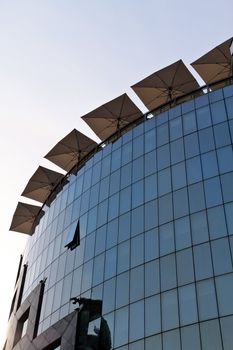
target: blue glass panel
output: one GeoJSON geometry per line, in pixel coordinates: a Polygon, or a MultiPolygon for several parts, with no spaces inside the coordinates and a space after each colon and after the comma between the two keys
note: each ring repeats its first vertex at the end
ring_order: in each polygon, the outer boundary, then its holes
{"type": "Polygon", "coordinates": [[[222,198],[220,182],[219,177],[215,177],[208,180],[204,181],[204,185],[206,198],[206,203],[207,207],[209,207],[221,204],[222,202],[222,198]]]}
{"type": "Polygon", "coordinates": [[[183,187],[186,186],[186,178],[185,163],[183,162],[177,164],[172,166],[172,181],[173,189],[175,190],[183,187]]]}
{"type": "Polygon", "coordinates": [[[211,107],[211,112],[212,116],[213,124],[216,124],[221,122],[225,120],[226,120],[226,114],[225,105],[223,101],[219,101],[210,105],[211,107]]]}
{"type": "Polygon", "coordinates": [[[158,166],[158,170],[160,170],[169,166],[170,164],[170,157],[169,144],[167,144],[157,149],[157,156],[158,166]]]}
{"type": "Polygon", "coordinates": [[[187,173],[188,184],[190,184],[198,182],[202,180],[202,174],[201,161],[200,156],[199,156],[189,159],[186,161],[187,173]]]}
{"type": "Polygon", "coordinates": [[[185,148],[185,152],[186,158],[194,157],[200,153],[199,148],[198,136],[196,132],[189,135],[185,136],[184,140],[185,148]]]}
{"type": "Polygon", "coordinates": [[[213,279],[209,279],[209,280],[202,281],[198,283],[197,284],[197,295],[198,301],[199,317],[201,321],[217,317],[218,312],[217,309],[216,296],[214,283],[213,279]]]}
{"type": "Polygon", "coordinates": [[[157,167],[156,166],[156,151],[152,151],[152,152],[146,154],[145,157],[145,174],[146,176],[152,174],[156,171],[157,167]]]}
{"type": "MultiPolygon", "coordinates": [[[[149,176],[145,178],[145,202],[155,199],[157,196],[157,175],[155,174],[150,176],[149,176]]],[[[129,197],[131,198],[130,195],[129,197]]]]}
{"type": "Polygon", "coordinates": [[[207,127],[211,125],[211,118],[209,106],[205,106],[196,110],[197,117],[198,129],[202,129],[207,127]]]}
{"type": "Polygon", "coordinates": [[[174,232],[173,223],[167,223],[169,224],[161,225],[159,229],[160,247],[160,256],[173,252],[175,247],[174,244],[174,232]]]}
{"type": "Polygon", "coordinates": [[[182,117],[183,123],[184,135],[194,132],[197,128],[196,124],[196,120],[195,111],[192,111],[188,113],[183,115],[183,119],[182,117]]]}
{"type": "Polygon", "coordinates": [[[155,150],[156,144],[156,139],[154,126],[152,129],[145,134],[145,151],[146,153],[152,151],[154,148],[155,150]]]}
{"type": "Polygon", "coordinates": [[[157,127],[157,147],[161,146],[167,143],[168,143],[169,137],[168,127],[168,123],[164,123],[166,124],[162,124],[162,125],[157,127]]]}
{"type": "Polygon", "coordinates": [[[183,140],[182,138],[175,141],[171,142],[170,146],[171,156],[171,163],[174,164],[184,160],[184,149],[183,140]]]}
{"type": "Polygon", "coordinates": [[[208,178],[219,175],[218,174],[218,165],[217,163],[216,152],[211,151],[213,152],[204,153],[201,157],[202,161],[203,176],[204,178],[208,178]]]}
{"type": "Polygon", "coordinates": [[[197,313],[197,306],[196,299],[195,286],[194,284],[190,284],[190,285],[179,288],[179,302],[180,316],[180,320],[181,326],[197,322],[198,318],[197,313]]]}
{"type": "Polygon", "coordinates": [[[233,117],[233,97],[230,97],[225,100],[226,106],[228,117],[230,119],[232,119],[233,117]]]}
{"type": "Polygon", "coordinates": [[[222,123],[215,126],[214,127],[214,133],[216,146],[217,148],[225,146],[229,144],[231,144],[231,140],[228,125],[228,123],[222,123]]]}
{"type": "Polygon", "coordinates": [[[182,121],[180,116],[179,118],[178,118],[171,120],[169,124],[170,124],[170,139],[171,141],[181,137],[182,135],[182,121]]]}
{"type": "Polygon", "coordinates": [[[226,172],[233,171],[233,157],[232,146],[229,146],[218,149],[217,152],[219,168],[220,173],[224,173],[226,172]]]}
{"type": "Polygon", "coordinates": [[[190,246],[191,244],[191,240],[190,225],[189,218],[188,216],[177,220],[175,220],[175,234],[176,250],[182,249],[190,246]]]}
{"type": "Polygon", "coordinates": [[[161,330],[161,321],[160,300],[160,296],[156,295],[145,300],[145,336],[149,336],[160,332],[161,330]]]}
{"type": "Polygon", "coordinates": [[[204,153],[214,149],[215,148],[214,141],[213,132],[212,128],[207,128],[199,131],[199,135],[200,147],[201,153],[204,153]]]}

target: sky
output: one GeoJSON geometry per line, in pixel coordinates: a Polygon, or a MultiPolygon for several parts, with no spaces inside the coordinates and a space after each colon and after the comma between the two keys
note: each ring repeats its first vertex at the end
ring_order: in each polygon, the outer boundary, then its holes
{"type": "Polygon", "coordinates": [[[7,323],[20,254],[22,254],[28,237],[22,234],[8,231],[18,201],[37,204],[20,196],[28,181],[39,165],[59,170],[43,157],[54,145],[74,128],[98,140],[94,134],[80,117],[106,102],[126,92],[144,112],[145,108],[129,87],[149,75],[181,58],[188,65],[218,44],[233,36],[232,18],[233,8],[233,0],[199,0],[193,1],[183,0],[14,0],[0,0],[0,170],[0,276],[1,280],[0,299],[0,350],[5,339],[7,323]]]}

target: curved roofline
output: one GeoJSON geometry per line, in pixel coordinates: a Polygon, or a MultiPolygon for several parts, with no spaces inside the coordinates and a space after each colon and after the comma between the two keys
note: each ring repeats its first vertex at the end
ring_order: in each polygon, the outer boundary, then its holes
{"type": "MultiPolygon", "coordinates": [[[[41,211],[45,205],[49,206],[55,198],[57,194],[61,191],[64,186],[64,181],[66,181],[69,176],[78,172],[88,160],[107,145],[115,141],[124,134],[131,129],[136,126],[149,119],[148,117],[152,115],[155,117],[163,112],[167,111],[172,108],[182,103],[187,102],[195,98],[209,93],[213,91],[227,86],[233,84],[233,74],[229,77],[210,84],[201,86],[201,87],[190,92],[186,94],[176,98],[162,105],[157,108],[147,112],[131,123],[120,129],[109,137],[100,143],[74,166],[69,172],[67,172],[51,193],[46,200],[42,205],[37,217],[39,217],[41,211]],[[207,89],[207,92],[203,91],[207,89]]],[[[34,232],[35,228],[38,223],[36,219],[36,223],[32,231],[34,232]]]]}

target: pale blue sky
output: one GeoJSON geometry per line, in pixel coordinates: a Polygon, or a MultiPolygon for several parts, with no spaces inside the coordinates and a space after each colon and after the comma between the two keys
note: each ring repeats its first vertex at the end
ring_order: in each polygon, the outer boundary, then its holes
{"type": "Polygon", "coordinates": [[[19,256],[23,251],[25,240],[23,235],[7,231],[13,214],[21,193],[30,177],[39,165],[50,166],[49,162],[43,159],[44,155],[63,137],[74,128],[93,135],[79,117],[120,94],[127,92],[137,104],[138,100],[130,89],[130,86],[157,70],[182,58],[187,65],[209,50],[233,35],[232,19],[233,7],[233,0],[209,0],[203,1],[166,0],[162,1],[150,0],[34,0],[0,0],[0,140],[1,166],[0,183],[1,187],[0,206],[0,274],[2,282],[0,304],[1,315],[0,322],[0,348],[3,341],[16,273],[19,256]]]}

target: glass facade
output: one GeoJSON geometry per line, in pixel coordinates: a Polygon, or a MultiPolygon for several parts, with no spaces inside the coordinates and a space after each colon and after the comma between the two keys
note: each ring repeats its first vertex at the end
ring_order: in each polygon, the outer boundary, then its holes
{"type": "Polygon", "coordinates": [[[233,150],[233,86],[228,86],[184,103],[142,123],[106,146],[86,162],[76,175],[69,175],[67,183],[49,206],[44,206],[45,213],[35,231],[34,235],[29,238],[24,255],[24,261],[28,266],[23,295],[23,301],[40,281],[46,279],[39,329],[39,334],[73,311],[75,307],[70,301],[70,297],[83,297],[103,300],[102,314],[108,325],[111,334],[112,348],[121,350],[231,350],[233,342],[233,150]],[[73,250],[65,248],[72,227],[76,228],[79,221],[80,244],[73,250]]]}

